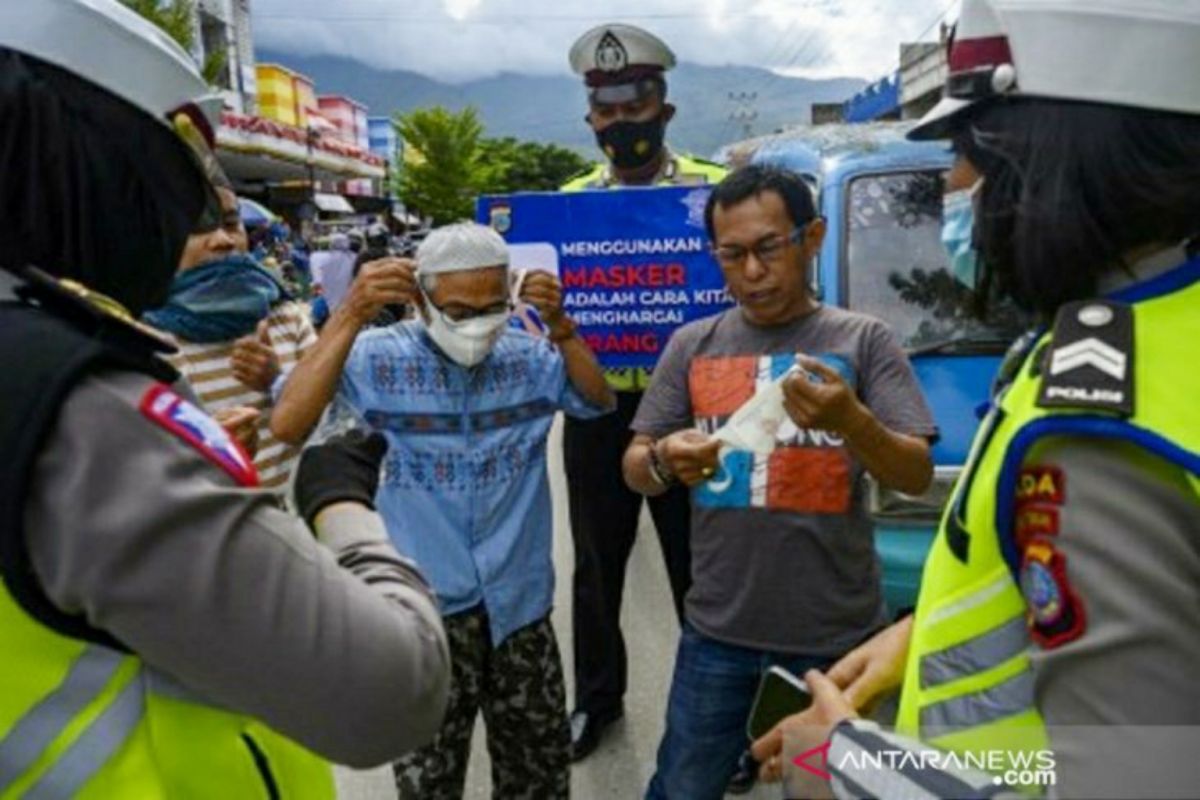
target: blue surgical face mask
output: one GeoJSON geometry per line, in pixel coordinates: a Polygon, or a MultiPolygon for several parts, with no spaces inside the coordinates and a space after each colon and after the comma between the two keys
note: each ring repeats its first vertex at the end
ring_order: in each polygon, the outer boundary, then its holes
{"type": "Polygon", "coordinates": [[[945,194],[943,198],[943,218],[941,238],[949,256],[950,271],[959,282],[972,290],[976,289],[978,278],[978,254],[973,244],[973,233],[975,218],[974,200],[982,185],[982,178],[969,188],[945,194]]]}

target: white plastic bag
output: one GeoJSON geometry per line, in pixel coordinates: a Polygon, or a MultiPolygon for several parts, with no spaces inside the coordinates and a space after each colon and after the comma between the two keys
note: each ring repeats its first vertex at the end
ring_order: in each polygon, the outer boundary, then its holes
{"type": "Polygon", "coordinates": [[[783,405],[783,382],[796,373],[806,374],[806,370],[795,364],[791,369],[770,384],[760,389],[729,418],[713,435],[731,449],[748,451],[762,455],[770,454],[776,447],[778,431],[787,418],[783,405]]]}

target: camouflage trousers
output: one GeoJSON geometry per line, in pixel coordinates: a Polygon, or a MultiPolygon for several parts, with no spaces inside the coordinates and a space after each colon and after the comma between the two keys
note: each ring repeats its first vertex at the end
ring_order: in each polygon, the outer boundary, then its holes
{"type": "Polygon", "coordinates": [[[487,745],[492,764],[492,783],[494,800],[561,800],[569,796],[569,757],[570,735],[566,712],[564,679],[557,641],[548,617],[513,633],[497,647],[492,647],[487,614],[475,610],[444,618],[452,660],[452,688],[443,726],[432,743],[395,762],[394,769],[400,800],[461,800],[463,793],[476,715],[482,712],[487,734],[487,745]]]}

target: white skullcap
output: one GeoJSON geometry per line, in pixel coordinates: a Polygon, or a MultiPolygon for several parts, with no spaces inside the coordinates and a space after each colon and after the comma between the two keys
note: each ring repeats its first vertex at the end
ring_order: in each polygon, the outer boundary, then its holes
{"type": "Polygon", "coordinates": [[[330,238],[330,249],[340,251],[348,251],[350,248],[350,243],[349,238],[345,233],[334,233],[330,238]]]}
{"type": "Polygon", "coordinates": [[[423,275],[457,272],[497,266],[507,267],[509,262],[508,248],[503,238],[492,228],[472,222],[463,222],[442,227],[431,232],[419,246],[416,256],[418,272],[423,275]]]}

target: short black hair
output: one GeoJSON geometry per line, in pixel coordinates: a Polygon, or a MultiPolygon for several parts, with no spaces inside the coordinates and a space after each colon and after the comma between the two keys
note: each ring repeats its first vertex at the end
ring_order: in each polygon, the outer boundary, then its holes
{"type": "Polygon", "coordinates": [[[816,218],[817,213],[813,190],[798,173],[778,166],[762,164],[751,164],[738,169],[726,176],[714,189],[710,195],[705,208],[705,225],[710,239],[715,239],[713,220],[715,211],[718,206],[723,210],[766,192],[775,192],[782,199],[792,223],[796,226],[804,225],[816,218]]]}
{"type": "Polygon", "coordinates": [[[1114,269],[1127,268],[1126,255],[1148,245],[1174,245],[1200,235],[1200,116],[1081,102],[1029,99],[994,101],[972,113],[954,137],[954,151],[965,157],[984,177],[977,213],[974,239],[983,264],[980,297],[1010,296],[1022,307],[1049,317],[1064,303],[1096,295],[1098,276],[1114,269]]]}

